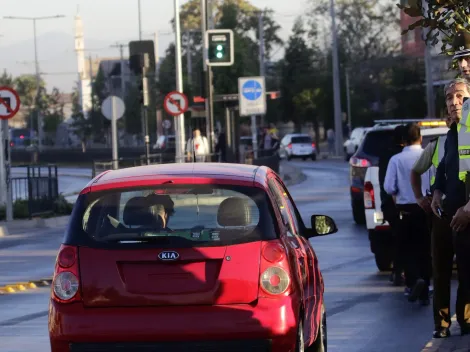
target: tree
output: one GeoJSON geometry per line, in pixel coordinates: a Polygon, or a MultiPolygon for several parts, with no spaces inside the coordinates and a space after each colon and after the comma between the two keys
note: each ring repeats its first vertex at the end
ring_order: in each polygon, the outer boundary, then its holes
{"type": "Polygon", "coordinates": [[[61,100],[61,94],[59,90],[54,87],[51,93],[47,95],[47,108],[45,112],[43,121],[44,125],[44,131],[51,134],[56,132],[59,125],[64,119],[64,104],[61,100]]]}
{"type": "Polygon", "coordinates": [[[454,55],[454,51],[452,47],[452,41],[457,32],[464,30],[470,31],[468,27],[470,23],[470,13],[468,0],[427,0],[424,2],[421,0],[410,0],[407,6],[400,4],[396,5],[401,9],[409,16],[418,19],[402,32],[403,35],[410,30],[420,27],[428,29],[425,39],[429,43],[434,46],[442,40],[441,51],[442,53],[450,56],[454,55]]]}
{"type": "Polygon", "coordinates": [[[79,90],[77,85],[74,89],[72,96],[73,105],[72,110],[72,119],[73,121],[71,125],[74,134],[80,139],[82,147],[82,152],[85,153],[86,151],[86,147],[87,141],[92,137],[93,126],[91,121],[86,119],[84,115],[80,104],[79,97],[79,90]]]}
{"type": "Polygon", "coordinates": [[[306,99],[302,97],[296,97],[312,88],[312,77],[314,76],[313,67],[313,51],[307,45],[306,31],[302,20],[299,16],[296,20],[293,27],[293,32],[288,41],[283,62],[282,71],[282,79],[281,90],[284,119],[286,121],[292,120],[298,127],[305,117],[301,112],[305,113],[305,109],[299,104],[306,99]]]}

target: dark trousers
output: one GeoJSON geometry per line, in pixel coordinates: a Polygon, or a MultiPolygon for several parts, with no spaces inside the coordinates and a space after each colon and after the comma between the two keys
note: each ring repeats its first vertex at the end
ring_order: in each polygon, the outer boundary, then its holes
{"type": "Polygon", "coordinates": [[[418,279],[422,279],[426,282],[426,287],[422,294],[422,298],[428,298],[428,290],[432,270],[431,255],[430,247],[431,243],[429,230],[426,213],[416,204],[408,204],[404,205],[396,205],[400,213],[400,226],[401,230],[399,235],[400,247],[402,250],[402,257],[404,261],[405,277],[405,282],[407,287],[413,287],[418,279]]]}
{"type": "Polygon", "coordinates": [[[383,200],[382,205],[382,209],[383,215],[385,220],[389,223],[393,238],[393,271],[396,277],[401,277],[405,266],[402,247],[403,243],[401,233],[399,213],[393,201],[392,197],[386,195],[381,197],[383,200]]]}
{"type": "Polygon", "coordinates": [[[431,243],[432,253],[433,279],[434,288],[433,303],[433,308],[434,324],[436,330],[442,327],[450,327],[451,323],[450,305],[451,285],[451,279],[452,273],[454,252],[452,231],[448,219],[443,219],[433,216],[432,221],[432,239],[431,243]]]}
{"type": "Polygon", "coordinates": [[[470,226],[465,231],[454,234],[454,240],[457,265],[459,286],[457,292],[456,312],[457,316],[457,320],[460,326],[464,326],[466,329],[470,329],[470,226]]]}

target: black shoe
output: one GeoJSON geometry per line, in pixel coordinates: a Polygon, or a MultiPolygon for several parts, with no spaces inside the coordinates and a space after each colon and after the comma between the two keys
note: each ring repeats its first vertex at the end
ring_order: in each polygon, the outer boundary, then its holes
{"type": "Polygon", "coordinates": [[[422,279],[418,279],[416,283],[412,289],[408,297],[408,301],[411,302],[415,302],[421,295],[423,290],[426,286],[426,284],[424,280],[422,279]]]}
{"type": "Polygon", "coordinates": [[[469,335],[470,333],[470,326],[464,326],[466,327],[461,326],[460,329],[461,327],[461,336],[469,335]]]}
{"type": "Polygon", "coordinates": [[[451,334],[449,328],[440,328],[436,330],[435,330],[433,334],[433,338],[446,338],[451,336],[451,334]]]}

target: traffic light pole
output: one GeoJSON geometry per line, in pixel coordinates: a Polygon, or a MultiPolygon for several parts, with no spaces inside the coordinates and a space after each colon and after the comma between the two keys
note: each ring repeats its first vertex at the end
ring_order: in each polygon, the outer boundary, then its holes
{"type": "Polygon", "coordinates": [[[206,60],[208,56],[208,43],[206,37],[207,26],[209,22],[209,18],[211,13],[211,9],[207,6],[208,0],[201,0],[201,27],[204,45],[203,58],[203,66],[205,78],[205,90],[204,95],[205,99],[206,121],[206,133],[210,143],[210,152],[212,153],[214,149],[214,135],[213,128],[214,124],[213,113],[213,90],[212,83],[213,75],[212,68],[206,64],[206,60]]]}
{"type": "Polygon", "coordinates": [[[149,56],[146,52],[144,55],[144,64],[142,69],[143,85],[143,105],[142,110],[144,122],[144,128],[146,151],[146,159],[147,165],[150,165],[150,140],[149,136],[148,115],[149,95],[148,76],[148,72],[150,65],[150,60],[149,56]]]}

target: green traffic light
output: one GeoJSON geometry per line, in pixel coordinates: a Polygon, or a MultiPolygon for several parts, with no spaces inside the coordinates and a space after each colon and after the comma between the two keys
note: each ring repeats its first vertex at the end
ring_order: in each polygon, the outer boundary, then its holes
{"type": "Polygon", "coordinates": [[[216,55],[217,58],[220,59],[224,56],[223,55],[221,52],[218,52],[216,55]]]}
{"type": "Polygon", "coordinates": [[[223,50],[223,46],[219,44],[219,46],[218,44],[216,48],[217,50],[218,51],[222,51],[223,50]]]}

